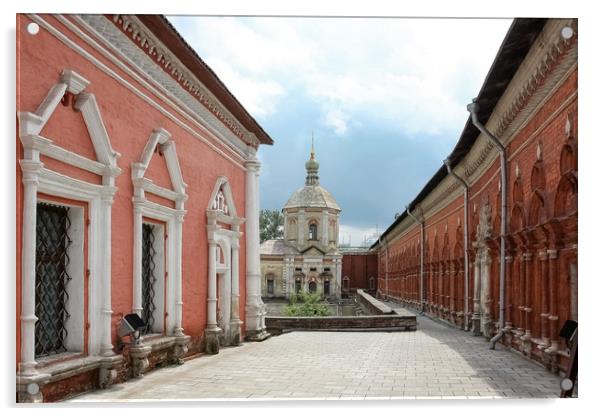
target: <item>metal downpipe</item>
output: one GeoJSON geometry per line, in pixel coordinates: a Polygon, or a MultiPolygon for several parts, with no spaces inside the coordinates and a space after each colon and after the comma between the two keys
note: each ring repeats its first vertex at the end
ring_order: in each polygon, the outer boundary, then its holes
{"type": "Polygon", "coordinates": [[[423,315],[425,311],[424,288],[424,228],[424,221],[419,221],[410,211],[408,206],[406,206],[406,211],[410,217],[414,219],[421,226],[420,231],[421,229],[420,244],[420,310],[423,315]]]}
{"type": "Polygon", "coordinates": [[[490,348],[495,350],[495,345],[502,337],[504,333],[505,315],[505,291],[506,261],[505,244],[507,224],[506,216],[507,208],[507,197],[506,193],[507,185],[506,153],[504,145],[478,121],[477,113],[480,107],[474,98],[472,102],[466,106],[471,115],[471,121],[475,127],[495,144],[499,151],[500,157],[501,195],[501,208],[500,253],[500,272],[499,327],[498,332],[490,341],[490,348]]]}
{"type": "Polygon", "coordinates": [[[468,183],[452,170],[449,158],[445,158],[444,162],[450,175],[454,177],[464,188],[464,225],[463,229],[464,249],[464,330],[468,331],[469,328],[468,323],[468,311],[469,273],[468,243],[468,211],[469,197],[468,199],[469,188],[468,183]]]}

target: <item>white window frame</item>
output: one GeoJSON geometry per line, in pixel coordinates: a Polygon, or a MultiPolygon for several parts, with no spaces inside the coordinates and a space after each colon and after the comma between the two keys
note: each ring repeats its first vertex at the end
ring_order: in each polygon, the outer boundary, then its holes
{"type": "Polygon", "coordinates": [[[167,275],[165,279],[163,312],[165,320],[161,317],[160,321],[165,323],[161,333],[167,336],[184,336],[182,325],[182,286],[181,282],[182,256],[182,225],[185,213],[184,203],[187,199],[186,189],[187,185],[183,180],[177,155],[175,142],[171,138],[170,133],[160,127],[152,131],[139,161],[132,163],[132,180],[134,188],[133,204],[134,208],[133,269],[133,301],[132,310],[140,316],[142,311],[142,226],[144,217],[165,223],[164,230],[168,233],[163,262],[167,275]],[[155,150],[159,146],[164,156],[173,189],[164,188],[153,183],[145,174],[155,150]],[[146,192],[174,201],[175,209],[146,199],[146,192]]]}
{"type": "MultiPolygon", "coordinates": [[[[121,172],[116,162],[121,155],[112,149],[94,94],[83,92],[90,82],[72,70],[64,69],[61,74],[59,82],[53,86],[34,112],[19,112],[19,137],[24,149],[24,156],[20,163],[24,183],[23,212],[21,295],[21,361],[19,365],[19,374],[25,377],[39,375],[35,355],[35,275],[36,213],[39,193],[66,199],[86,202],[88,206],[88,252],[81,255],[79,260],[83,265],[83,255],[88,257],[88,338],[88,355],[108,357],[114,355],[111,340],[111,207],[116,190],[115,179],[121,172]],[[93,160],[54,144],[52,140],[39,135],[66,93],[72,94],[75,104],[74,108],[81,113],[85,123],[95,151],[97,160],[93,160]],[[41,155],[102,176],[102,185],[95,184],[47,169],[40,160],[41,155]]],[[[69,339],[69,348],[83,350],[83,330],[81,340],[69,339]]]]}

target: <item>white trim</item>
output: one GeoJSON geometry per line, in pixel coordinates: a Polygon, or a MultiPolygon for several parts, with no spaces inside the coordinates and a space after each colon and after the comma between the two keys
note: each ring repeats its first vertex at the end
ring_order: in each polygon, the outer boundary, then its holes
{"type": "Polygon", "coordinates": [[[51,87],[47,95],[34,112],[18,112],[20,139],[24,149],[24,157],[20,162],[23,175],[24,190],[22,259],[21,358],[19,369],[20,375],[35,375],[40,373],[36,370],[35,351],[35,268],[36,214],[39,192],[54,196],[87,202],[89,219],[87,256],[90,273],[88,277],[88,355],[112,356],[111,331],[111,207],[116,189],[114,185],[115,178],[122,172],[117,166],[118,153],[112,150],[94,95],[83,92],[89,83],[84,77],[69,69],[64,69],[58,83],[51,87]],[[75,107],[82,112],[99,161],[94,161],[55,145],[51,140],[37,135],[49,120],[66,91],[75,95],[80,104],[75,107]],[[101,174],[103,185],[97,185],[47,169],[40,160],[40,153],[64,163],[101,174]]]}
{"type": "Polygon", "coordinates": [[[164,312],[167,314],[163,333],[167,336],[183,336],[182,321],[182,293],[181,289],[182,235],[181,227],[185,213],[184,203],[187,199],[186,188],[181,172],[175,145],[169,132],[161,128],[153,130],[143,150],[138,162],[132,163],[131,177],[134,188],[134,195],[132,199],[134,207],[133,246],[133,301],[132,310],[141,316],[142,308],[142,231],[143,217],[158,220],[165,223],[164,230],[167,234],[165,252],[163,256],[164,269],[167,273],[164,290],[165,296],[164,312]],[[152,181],[144,176],[157,146],[160,146],[165,158],[173,190],[161,187],[152,183],[152,181]],[[168,207],[146,199],[145,191],[175,201],[175,208],[168,207]]]}

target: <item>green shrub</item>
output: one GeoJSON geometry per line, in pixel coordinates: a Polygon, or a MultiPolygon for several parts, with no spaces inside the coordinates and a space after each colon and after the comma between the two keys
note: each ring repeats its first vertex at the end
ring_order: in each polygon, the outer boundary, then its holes
{"type": "Polygon", "coordinates": [[[292,294],[290,301],[290,305],[285,308],[285,314],[288,316],[326,316],[330,315],[330,310],[327,304],[323,302],[323,299],[321,295],[317,293],[309,293],[304,291],[297,294],[292,294]]]}

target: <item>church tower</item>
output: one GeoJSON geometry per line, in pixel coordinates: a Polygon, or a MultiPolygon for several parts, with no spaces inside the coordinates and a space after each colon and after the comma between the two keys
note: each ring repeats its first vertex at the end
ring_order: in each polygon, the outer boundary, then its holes
{"type": "Polygon", "coordinates": [[[315,155],[313,136],[309,160],[305,164],[306,172],[305,185],[294,192],[282,209],[284,216],[284,238],[280,240],[268,240],[261,244],[261,265],[265,280],[262,291],[263,297],[289,297],[293,293],[301,291],[318,292],[329,298],[341,298],[341,288],[342,256],[338,249],[339,217],[341,210],[334,198],[319,182],[319,164],[315,155]],[[280,270],[280,260],[282,265],[280,270]]]}

